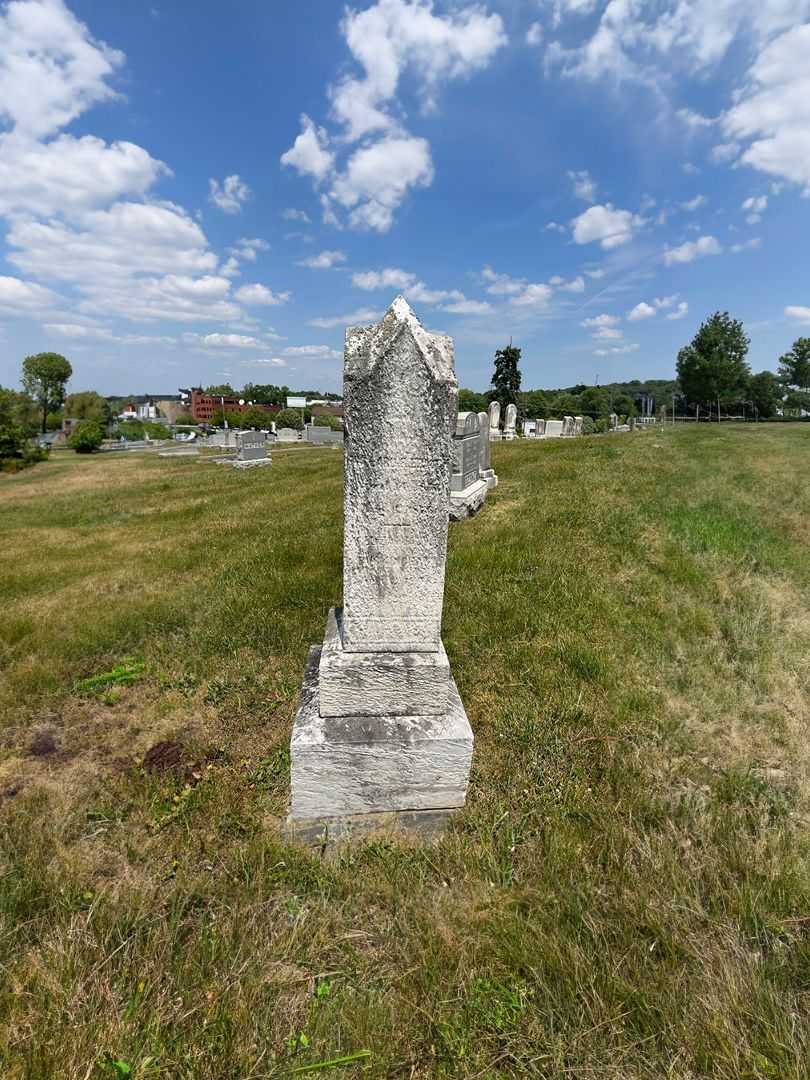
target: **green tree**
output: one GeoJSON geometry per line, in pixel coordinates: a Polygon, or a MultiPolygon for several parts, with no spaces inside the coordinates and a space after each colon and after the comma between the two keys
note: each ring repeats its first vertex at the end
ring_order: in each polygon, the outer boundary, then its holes
{"type": "Polygon", "coordinates": [[[299,430],[303,430],[303,422],[299,410],[286,408],[281,410],[274,418],[278,429],[284,427],[299,430]]]}
{"type": "Polygon", "coordinates": [[[92,420],[83,420],[77,424],[68,440],[68,447],[79,453],[91,453],[100,447],[105,437],[105,433],[101,424],[92,420]]]}
{"type": "Polygon", "coordinates": [[[86,391],[67,395],[64,404],[64,413],[66,417],[82,420],[91,420],[105,426],[110,420],[110,409],[107,400],[94,391],[86,391]]]}
{"type": "Polygon", "coordinates": [[[582,414],[589,415],[593,418],[597,418],[601,416],[607,416],[610,412],[610,399],[608,393],[603,387],[591,386],[586,388],[579,394],[579,408],[582,414]]]}
{"type": "Polygon", "coordinates": [[[524,392],[521,396],[522,402],[523,415],[531,419],[546,419],[549,413],[549,396],[547,392],[541,389],[537,389],[524,392]]]}
{"type": "Polygon", "coordinates": [[[460,412],[480,412],[487,411],[489,404],[489,400],[487,395],[463,388],[459,389],[458,407],[460,412]]]}
{"type": "Polygon", "coordinates": [[[768,418],[775,416],[782,399],[782,388],[779,380],[775,374],[769,371],[763,371],[752,376],[749,385],[749,391],[751,402],[760,417],[768,418]]]}
{"type": "Polygon", "coordinates": [[[579,398],[573,394],[567,391],[561,391],[550,397],[549,406],[549,415],[557,418],[561,418],[565,415],[575,415],[579,413],[580,405],[579,398]]]}
{"type": "Polygon", "coordinates": [[[225,383],[225,384],[216,385],[207,387],[204,392],[207,394],[215,396],[236,396],[236,392],[229,384],[225,383]]]}
{"type": "Polygon", "coordinates": [[[25,392],[37,402],[40,408],[42,417],[42,433],[46,431],[47,416],[49,412],[59,409],[65,398],[65,387],[72,374],[72,368],[68,360],[62,355],[50,352],[46,352],[29,356],[24,359],[22,381],[25,392]]]}
{"type": "Polygon", "coordinates": [[[492,390],[489,395],[490,399],[500,403],[503,415],[508,404],[513,403],[517,405],[521,404],[517,398],[520,393],[521,379],[519,364],[521,357],[521,349],[514,346],[510,343],[507,347],[496,350],[494,360],[494,369],[492,379],[492,390]]]}
{"type": "Polygon", "coordinates": [[[25,455],[29,442],[36,430],[37,413],[35,404],[28,395],[0,387],[0,459],[22,459],[25,455]]]}
{"type": "Polygon", "coordinates": [[[625,393],[621,393],[613,397],[613,407],[611,411],[624,415],[628,417],[638,415],[635,399],[630,395],[625,393]]]}
{"type": "Polygon", "coordinates": [[[797,339],[793,344],[790,351],[784,354],[779,361],[779,376],[784,385],[795,390],[810,391],[810,337],[803,337],[797,339]]]}
{"type": "Polygon", "coordinates": [[[731,318],[727,312],[716,312],[701,325],[691,344],[679,350],[677,361],[677,374],[682,391],[690,403],[712,404],[719,400],[734,401],[745,396],[751,373],[746,358],[750,341],[740,321],[731,318]]]}
{"type": "Polygon", "coordinates": [[[177,414],[175,422],[178,425],[183,425],[187,426],[196,425],[197,422],[194,418],[192,412],[184,411],[177,414]]]}
{"type": "Polygon", "coordinates": [[[268,430],[273,416],[266,411],[254,406],[244,410],[238,414],[238,423],[240,427],[261,430],[268,430]]]}
{"type": "MultiPolygon", "coordinates": [[[[288,385],[278,386],[271,384],[255,384],[249,383],[244,386],[243,394],[244,398],[257,404],[263,404],[285,406],[286,398],[290,391],[288,385]]],[[[313,394],[312,397],[326,397],[330,395],[313,394]]]]}

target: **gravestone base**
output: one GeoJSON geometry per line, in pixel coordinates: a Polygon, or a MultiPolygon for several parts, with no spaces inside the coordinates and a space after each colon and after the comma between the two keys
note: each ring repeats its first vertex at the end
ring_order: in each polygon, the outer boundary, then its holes
{"type": "Polygon", "coordinates": [[[457,808],[449,809],[385,812],[344,816],[340,818],[318,818],[294,820],[288,818],[285,830],[288,841],[325,848],[340,844],[364,841],[380,838],[429,839],[440,837],[444,832],[451,818],[458,812],[457,808]]]}
{"type": "Polygon", "coordinates": [[[485,481],[489,490],[498,486],[498,479],[494,469],[490,469],[480,470],[480,479],[485,481]]]}
{"type": "Polygon", "coordinates": [[[234,469],[247,469],[257,467],[268,466],[272,464],[271,458],[269,456],[265,458],[249,460],[230,459],[230,463],[234,469]]]}
{"type": "Polygon", "coordinates": [[[342,609],[331,608],[329,614],[319,665],[319,710],[328,717],[355,716],[360,707],[364,715],[384,717],[394,715],[442,715],[447,708],[450,665],[442,644],[437,652],[389,652],[345,651],[342,638],[342,609]]]}
{"type": "Polygon", "coordinates": [[[450,491],[450,521],[461,521],[476,514],[482,507],[489,489],[487,481],[483,479],[479,479],[466,488],[459,491],[450,491]]]}
{"type": "Polygon", "coordinates": [[[495,431],[491,429],[489,435],[490,441],[501,441],[503,437],[501,431],[495,431]]]}
{"type": "Polygon", "coordinates": [[[291,739],[291,799],[287,823],[289,833],[307,839],[325,833],[344,836],[354,831],[359,834],[381,828],[418,833],[443,825],[449,813],[464,806],[473,750],[473,735],[455,683],[449,676],[447,712],[437,715],[321,717],[320,712],[320,647],[311,647],[291,739]]]}

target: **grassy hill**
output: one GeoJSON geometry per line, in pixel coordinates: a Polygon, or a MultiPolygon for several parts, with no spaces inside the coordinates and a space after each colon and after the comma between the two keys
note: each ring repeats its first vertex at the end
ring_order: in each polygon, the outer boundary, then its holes
{"type": "Polygon", "coordinates": [[[0,1062],[3,1078],[255,1078],[291,1076],[629,1078],[797,1078],[810,1076],[810,871],[808,862],[810,671],[810,429],[764,423],[493,447],[500,483],[478,518],[451,527],[443,637],[477,740],[468,805],[444,840],[431,848],[375,842],[327,860],[284,845],[279,832],[289,790],[287,747],[307,646],[321,639],[327,608],[341,598],[341,459],[333,451],[276,453],[272,468],[241,473],[188,459],[61,456],[0,483],[0,1062]],[[304,1068],[368,1051],[368,1055],[310,1073],[304,1068]]]}

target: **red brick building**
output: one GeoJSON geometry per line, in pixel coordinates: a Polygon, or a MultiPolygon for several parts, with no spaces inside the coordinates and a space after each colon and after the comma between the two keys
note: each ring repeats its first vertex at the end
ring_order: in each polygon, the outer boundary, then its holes
{"type": "Polygon", "coordinates": [[[252,406],[248,403],[240,404],[240,399],[234,396],[222,395],[211,395],[198,388],[191,388],[187,402],[188,407],[196,423],[205,424],[222,424],[224,411],[226,420],[230,414],[243,412],[251,408],[256,408],[266,412],[271,415],[279,411],[277,406],[257,404],[252,406]]]}

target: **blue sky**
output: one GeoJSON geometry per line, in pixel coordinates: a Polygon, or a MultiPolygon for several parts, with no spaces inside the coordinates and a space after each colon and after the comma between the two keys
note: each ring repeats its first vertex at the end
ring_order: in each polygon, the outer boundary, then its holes
{"type": "Polygon", "coordinates": [[[427,327],[454,335],[460,384],[485,390],[495,349],[512,337],[523,349],[523,383],[526,388],[672,375],[677,351],[713,309],[728,309],[748,326],[753,369],[771,368],[796,337],[810,334],[810,0],[493,0],[480,4],[382,0],[346,8],[324,0],[127,4],[96,0],[11,0],[0,13],[0,384],[17,386],[22,357],[52,349],[72,360],[74,390],[171,392],[190,383],[265,382],[339,390],[344,326],[374,320],[403,291],[427,327]]]}

